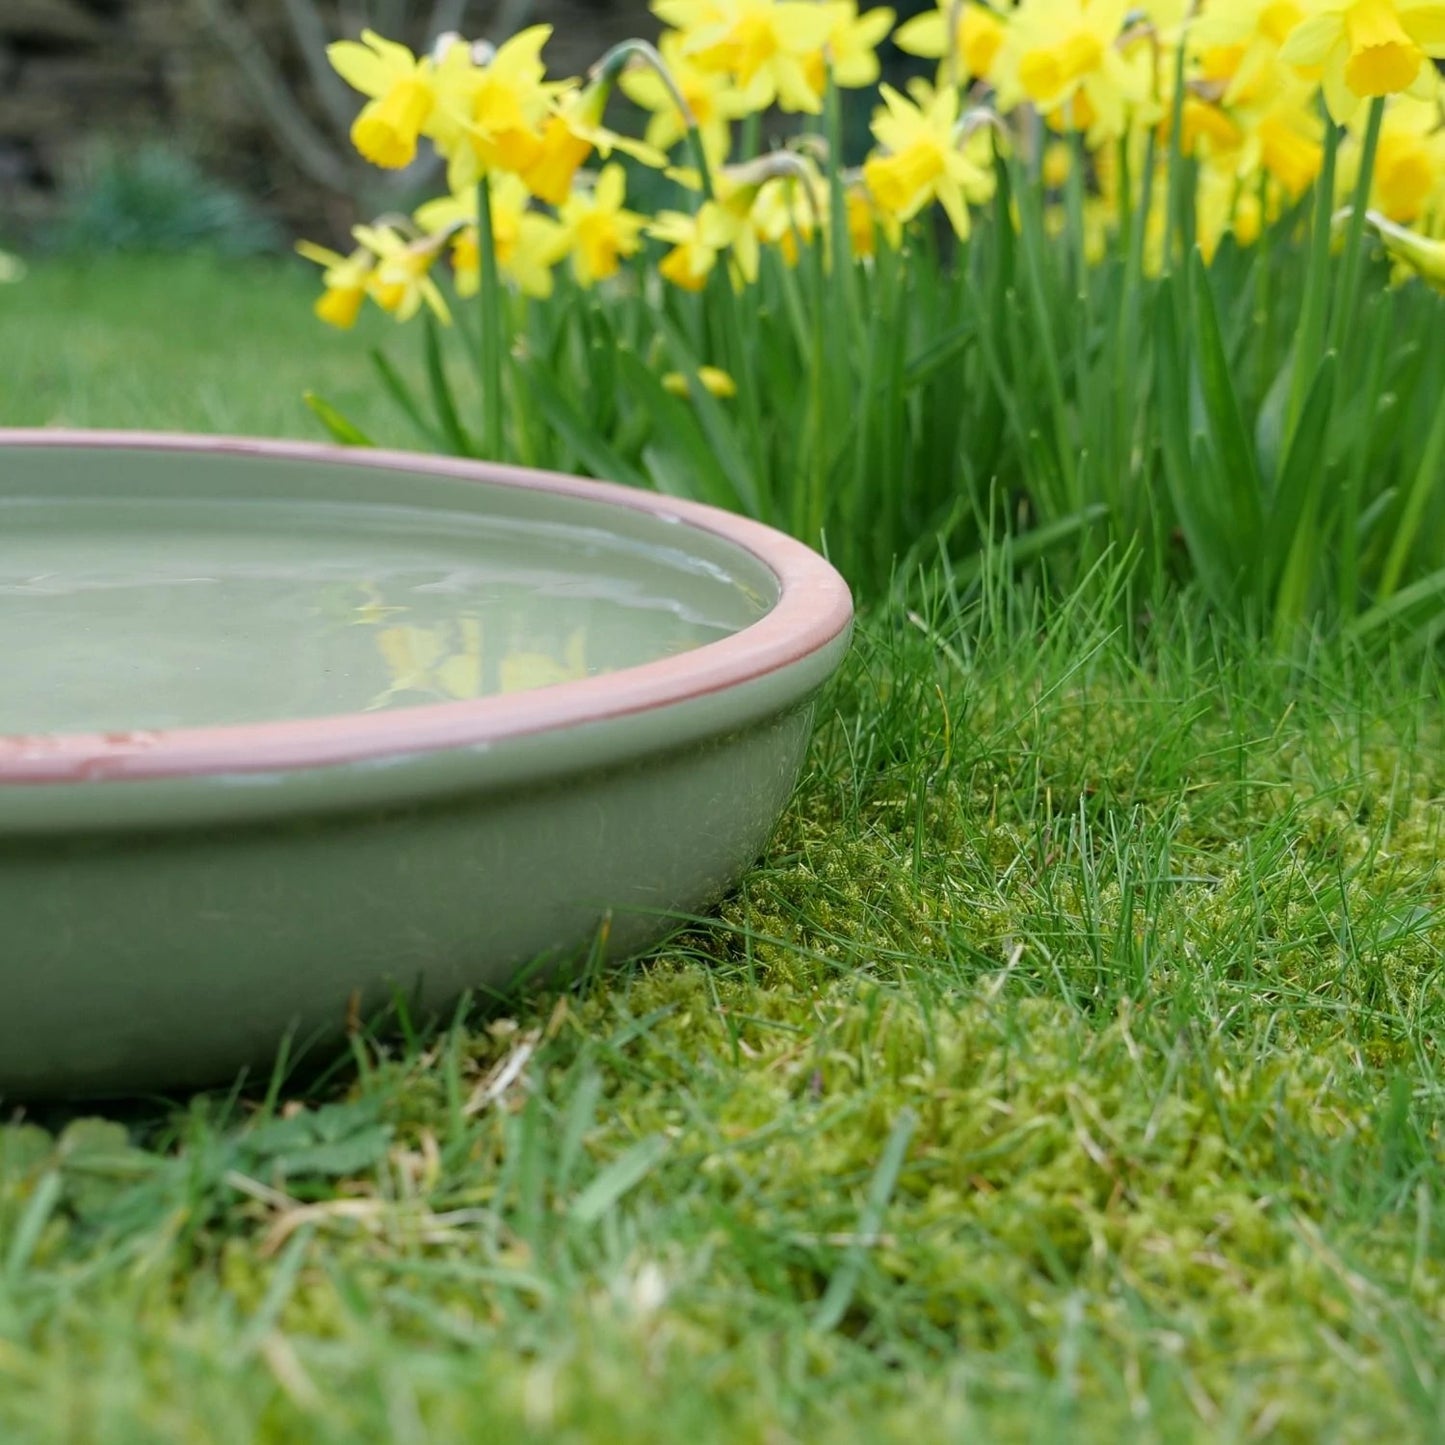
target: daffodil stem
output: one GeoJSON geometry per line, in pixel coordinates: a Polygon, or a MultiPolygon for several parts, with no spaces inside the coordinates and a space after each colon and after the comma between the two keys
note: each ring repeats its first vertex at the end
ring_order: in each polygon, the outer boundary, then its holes
{"type": "Polygon", "coordinates": [[[701,132],[695,123],[689,125],[686,132],[689,149],[698,172],[700,189],[703,200],[708,201],[715,199],[715,190],[711,170],[701,132]]]}
{"type": "MultiPolygon", "coordinates": [[[[1127,133],[1119,138],[1116,149],[1118,176],[1119,249],[1127,261],[1132,255],[1135,217],[1132,187],[1133,180],[1129,154],[1129,137],[1127,133]]],[[[1071,165],[1075,158],[1071,155],[1071,165]]]]}
{"type": "Polygon", "coordinates": [[[1271,343],[1275,333],[1271,323],[1271,277],[1273,228],[1269,224],[1269,174],[1262,171],[1258,181],[1257,194],[1261,224],[1255,255],[1255,334],[1259,339],[1257,357],[1259,368],[1257,387],[1259,396],[1266,396],[1275,376],[1274,348],[1271,343]]]}
{"type": "MultiPolygon", "coordinates": [[[[1175,60],[1174,86],[1170,126],[1165,221],[1165,268],[1168,272],[1185,259],[1188,239],[1184,217],[1185,175],[1188,164],[1183,145],[1183,101],[1185,90],[1185,63],[1186,47],[1181,45],[1175,60]]],[[[1141,226],[1147,225],[1147,212],[1140,219],[1141,226]]]]}
{"type": "Polygon", "coordinates": [[[801,539],[813,546],[819,545],[823,529],[826,494],[827,447],[825,443],[826,423],[826,379],[829,371],[826,325],[828,308],[823,229],[815,215],[813,240],[809,248],[813,275],[811,331],[810,428],[808,506],[801,539]]]}
{"type": "MultiPolygon", "coordinates": [[[[1065,207],[1070,246],[1071,282],[1071,301],[1087,297],[1088,277],[1084,215],[1083,173],[1086,162],[1081,132],[1071,127],[1065,142],[1068,148],[1069,162],[1064,188],[1065,207]]],[[[1121,178],[1126,185],[1128,178],[1126,173],[1121,178]]],[[[1128,203],[1121,201],[1121,208],[1128,203]]]]}
{"type": "Polygon", "coordinates": [[[1303,306],[1293,348],[1289,408],[1285,436],[1292,438],[1322,352],[1327,298],[1332,206],[1338,139],[1337,129],[1332,120],[1326,116],[1325,145],[1321,172],[1315,187],[1315,208],[1303,306]]]}
{"type": "Polygon", "coordinates": [[[847,219],[847,204],[843,180],[843,166],[841,97],[829,66],[824,101],[824,120],[827,145],[828,185],[828,225],[831,262],[835,286],[839,287],[846,306],[855,342],[862,339],[862,317],[852,260],[847,219]]]}
{"type": "Polygon", "coordinates": [[[504,307],[497,267],[489,179],[485,174],[478,184],[478,222],[480,281],[479,287],[480,313],[479,363],[482,388],[483,420],[483,445],[486,459],[503,460],[504,430],[503,359],[504,355],[504,307]]]}
{"type": "Polygon", "coordinates": [[[1338,349],[1353,317],[1358,299],[1362,254],[1362,236],[1385,105],[1384,97],[1377,96],[1371,100],[1366,129],[1346,232],[1343,262],[1329,334],[1331,349],[1338,349]]]}
{"type": "Polygon", "coordinates": [[[761,145],[761,121],[760,112],[750,111],[742,121],[739,148],[739,156],[744,161],[752,159],[760,153],[761,145]]]}
{"type": "MultiPolygon", "coordinates": [[[[736,382],[747,435],[753,440],[755,449],[760,447],[763,434],[758,396],[737,298],[732,282],[729,259],[715,267],[708,284],[721,312],[722,340],[726,353],[725,366],[736,382]]],[[[699,205],[716,201],[716,190],[702,134],[690,112],[684,110],[688,144],[698,171],[701,199],[699,205]]],[[[760,456],[757,460],[759,476],[764,472],[760,456]]]]}

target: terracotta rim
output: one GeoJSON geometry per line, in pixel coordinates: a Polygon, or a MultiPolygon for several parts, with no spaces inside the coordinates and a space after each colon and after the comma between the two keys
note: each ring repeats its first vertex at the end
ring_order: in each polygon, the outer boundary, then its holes
{"type": "Polygon", "coordinates": [[[667,521],[677,521],[735,544],[767,566],[779,580],[780,600],[765,616],[736,634],[681,654],[612,673],[528,692],[373,713],[342,714],[279,722],[151,731],[0,736],[0,785],[171,778],[211,774],[257,773],[342,765],[398,755],[482,745],[612,719],[699,698],[764,677],[818,651],[848,628],[853,609],[847,586],[830,564],[802,544],[766,526],[702,504],[680,501],[616,484],[444,457],[296,442],[122,431],[0,430],[0,447],[187,452],[328,463],[447,477],[522,488],[618,505],[667,521]]]}

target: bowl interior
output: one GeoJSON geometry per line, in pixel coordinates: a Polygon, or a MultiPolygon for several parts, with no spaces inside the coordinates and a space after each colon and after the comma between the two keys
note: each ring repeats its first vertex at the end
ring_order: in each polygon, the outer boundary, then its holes
{"type": "Polygon", "coordinates": [[[7,686],[0,693],[0,735],[182,728],[290,720],[422,705],[526,690],[652,662],[736,633],[763,616],[778,599],[773,573],[740,546],[657,514],[554,491],[336,461],[195,451],[0,447],[0,655],[6,658],[7,686]]]}

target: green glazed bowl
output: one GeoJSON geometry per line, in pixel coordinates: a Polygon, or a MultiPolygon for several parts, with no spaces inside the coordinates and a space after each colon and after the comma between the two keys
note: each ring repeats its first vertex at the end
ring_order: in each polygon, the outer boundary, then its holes
{"type": "Polygon", "coordinates": [[[0,1095],[19,1098],[116,1094],[202,1085],[271,1067],[280,1049],[335,1045],[350,1022],[400,995],[426,1014],[473,990],[485,995],[595,950],[612,959],[634,953],[718,898],[761,851],[797,779],[819,690],[847,650],[852,606],[842,578],[811,550],[763,526],[705,507],[607,484],[438,458],[297,444],[139,434],[0,431],[0,1095]]]}

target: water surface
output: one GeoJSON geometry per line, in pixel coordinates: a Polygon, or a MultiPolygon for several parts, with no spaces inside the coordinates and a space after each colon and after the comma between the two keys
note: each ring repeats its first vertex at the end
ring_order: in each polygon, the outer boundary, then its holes
{"type": "Polygon", "coordinates": [[[149,729],[292,719],[506,693],[618,670],[684,651],[736,632],[762,614],[765,603],[707,564],[674,550],[621,541],[605,532],[414,509],[277,502],[27,500],[0,503],[0,733],[149,729]]]}

